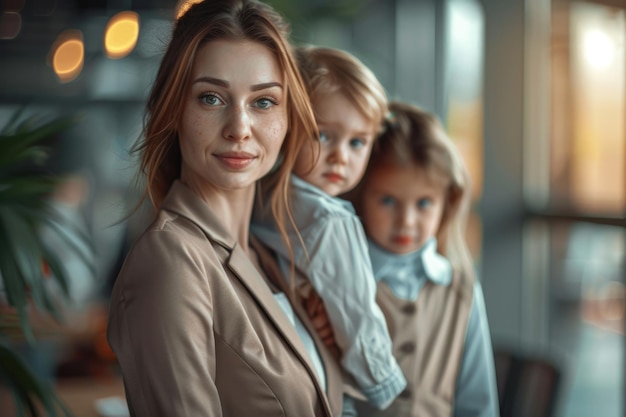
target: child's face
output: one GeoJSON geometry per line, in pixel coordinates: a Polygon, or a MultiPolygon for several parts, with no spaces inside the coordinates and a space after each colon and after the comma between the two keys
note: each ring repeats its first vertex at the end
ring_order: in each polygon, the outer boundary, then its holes
{"type": "Polygon", "coordinates": [[[369,238],[382,248],[390,252],[398,254],[404,254],[412,252],[420,248],[432,237],[437,233],[446,201],[446,183],[441,179],[434,181],[426,173],[423,169],[415,166],[401,167],[385,164],[376,168],[368,174],[361,196],[360,205],[360,215],[363,221],[365,230],[369,238]]]}
{"type": "Polygon", "coordinates": [[[338,195],[350,191],[360,180],[366,167],[372,147],[376,129],[376,125],[366,117],[343,94],[335,93],[322,96],[314,103],[316,118],[320,132],[320,148],[319,159],[313,169],[307,172],[312,156],[308,148],[300,153],[296,162],[296,174],[304,180],[316,186],[332,196],[338,195]]]}

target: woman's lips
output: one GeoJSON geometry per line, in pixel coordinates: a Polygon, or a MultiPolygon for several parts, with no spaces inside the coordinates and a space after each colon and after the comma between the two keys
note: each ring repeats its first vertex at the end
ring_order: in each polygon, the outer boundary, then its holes
{"type": "Polygon", "coordinates": [[[231,169],[242,169],[246,167],[251,164],[256,157],[253,155],[246,152],[224,152],[226,153],[213,154],[218,160],[231,169]]]}

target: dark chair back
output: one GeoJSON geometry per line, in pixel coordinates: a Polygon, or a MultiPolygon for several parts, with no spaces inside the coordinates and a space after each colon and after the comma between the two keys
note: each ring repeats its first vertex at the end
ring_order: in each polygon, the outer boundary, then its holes
{"type": "Polygon", "coordinates": [[[494,353],[498,393],[500,404],[500,417],[554,417],[560,384],[562,379],[562,372],[560,366],[548,358],[530,355],[505,349],[495,349],[494,353]]]}

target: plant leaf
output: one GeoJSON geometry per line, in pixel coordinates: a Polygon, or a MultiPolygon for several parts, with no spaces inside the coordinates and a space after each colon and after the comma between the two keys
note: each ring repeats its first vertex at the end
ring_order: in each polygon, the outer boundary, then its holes
{"type": "Polygon", "coordinates": [[[9,304],[17,310],[20,319],[20,323],[27,341],[32,344],[35,339],[28,318],[28,300],[25,283],[17,265],[11,253],[8,237],[2,216],[0,214],[0,268],[3,284],[9,304]]]}
{"type": "MultiPolygon", "coordinates": [[[[14,114],[6,125],[0,131],[0,275],[7,300],[15,309],[15,313],[3,314],[0,321],[0,336],[15,329],[16,317],[27,342],[34,343],[34,335],[28,319],[29,291],[32,295],[35,305],[59,320],[53,297],[47,290],[41,269],[42,259],[46,260],[65,297],[69,291],[67,281],[58,258],[41,240],[39,226],[51,221],[47,198],[56,188],[59,179],[33,174],[31,167],[44,162],[49,154],[47,146],[52,138],[74,124],[74,117],[63,117],[43,122],[39,116],[23,117],[24,107],[14,114]]],[[[72,415],[58,398],[49,384],[39,381],[28,369],[18,356],[0,338],[0,381],[5,379],[16,401],[16,409],[20,416],[25,416],[29,410],[31,417],[38,416],[37,401],[44,407],[47,416],[56,417],[58,404],[66,416],[72,415]]]]}
{"type": "Polygon", "coordinates": [[[29,407],[33,416],[39,415],[38,414],[29,394],[30,392],[41,403],[49,416],[56,416],[55,402],[58,401],[51,386],[47,383],[38,380],[28,368],[24,361],[4,343],[0,343],[0,367],[2,374],[7,376],[9,381],[20,395],[20,401],[29,407]]]}
{"type": "Polygon", "coordinates": [[[36,306],[43,311],[47,310],[50,306],[46,289],[44,283],[42,269],[42,263],[44,260],[42,245],[37,235],[37,230],[35,226],[22,216],[6,208],[0,207],[0,214],[4,220],[4,225],[9,237],[8,244],[9,248],[9,252],[13,257],[19,270],[24,282],[30,290],[36,306]]]}
{"type": "Polygon", "coordinates": [[[7,123],[0,132],[3,135],[10,131],[14,130],[15,126],[21,118],[26,108],[27,107],[22,107],[16,111],[11,117],[7,123]]]}
{"type": "Polygon", "coordinates": [[[21,177],[4,178],[0,179],[2,186],[0,190],[0,204],[5,205],[10,205],[25,202],[34,203],[38,206],[42,204],[45,197],[52,193],[60,182],[59,179],[43,176],[19,176],[21,177]]]}
{"type": "Polygon", "coordinates": [[[74,117],[64,117],[43,123],[37,125],[35,116],[25,120],[15,127],[11,125],[11,129],[3,129],[0,139],[0,166],[5,170],[9,167],[17,165],[13,160],[13,156],[41,141],[49,138],[69,128],[76,121],[74,117]]]}
{"type": "MultiPolygon", "coordinates": [[[[46,260],[54,278],[58,283],[65,297],[70,295],[70,291],[67,279],[65,272],[61,267],[61,263],[57,255],[48,248],[42,247],[44,260],[46,260]]],[[[57,309],[53,306],[47,310],[53,317],[59,321],[62,321],[62,317],[60,316],[57,309]]]]}
{"type": "Polygon", "coordinates": [[[53,209],[49,210],[50,215],[44,218],[44,223],[56,231],[58,236],[69,246],[73,253],[77,254],[89,269],[90,273],[94,276],[96,275],[96,268],[93,259],[93,254],[95,251],[92,240],[87,234],[74,225],[68,224],[61,224],[61,220],[53,209]],[[72,238],[72,233],[81,241],[79,242],[72,238]],[[67,231],[71,229],[71,233],[67,231]]]}

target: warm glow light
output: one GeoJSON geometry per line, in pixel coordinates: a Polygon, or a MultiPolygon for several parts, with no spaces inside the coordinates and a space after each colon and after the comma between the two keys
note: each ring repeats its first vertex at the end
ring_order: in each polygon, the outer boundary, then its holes
{"type": "Polygon", "coordinates": [[[104,44],[106,53],[110,58],[118,59],[127,56],[134,48],[137,42],[139,31],[139,18],[137,13],[130,11],[125,11],[117,14],[110,19],[105,32],[104,44]]]}
{"type": "MultiPolygon", "coordinates": [[[[626,97],[624,93],[626,85],[626,56],[624,52],[624,35],[626,31],[626,13],[611,7],[588,2],[572,2],[577,5],[572,8],[570,26],[571,40],[571,67],[564,75],[571,90],[562,91],[574,100],[563,104],[566,117],[562,119],[564,136],[561,140],[565,165],[560,173],[554,172],[554,178],[564,179],[565,183],[556,185],[560,190],[557,194],[564,204],[568,199],[574,210],[586,213],[596,213],[621,215],[626,208],[626,176],[622,174],[626,167],[626,140],[626,112],[626,97]]],[[[562,78],[558,75],[552,79],[562,78]]]]}
{"type": "Polygon", "coordinates": [[[82,38],[82,33],[78,31],[67,31],[60,35],[53,47],[52,56],[52,66],[59,80],[64,83],[71,81],[77,77],[82,70],[84,59],[84,46],[82,38]]]}
{"type": "Polygon", "coordinates": [[[584,43],[584,52],[587,62],[592,66],[598,68],[605,68],[609,66],[613,60],[615,52],[615,47],[610,37],[605,32],[595,29],[597,30],[591,30],[586,33],[584,43]]]}
{"type": "Polygon", "coordinates": [[[184,1],[180,1],[178,7],[177,5],[176,19],[178,19],[184,15],[189,8],[193,5],[197,3],[199,3],[203,0],[182,0],[184,1]]]}

